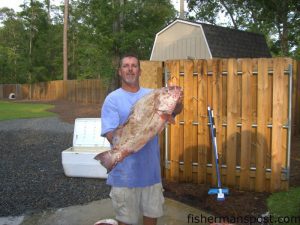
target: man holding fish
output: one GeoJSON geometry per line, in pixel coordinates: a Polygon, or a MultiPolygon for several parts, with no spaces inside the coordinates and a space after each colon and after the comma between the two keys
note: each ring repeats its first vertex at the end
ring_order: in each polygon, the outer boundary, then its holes
{"type": "Polygon", "coordinates": [[[95,157],[101,164],[107,168],[108,172],[107,184],[112,186],[110,194],[118,223],[119,225],[128,224],[137,224],[139,215],[142,212],[144,225],[153,225],[157,224],[157,219],[163,215],[163,207],[164,199],[162,191],[160,160],[160,152],[158,139],[158,135],[163,129],[166,123],[172,121],[174,116],[182,111],[182,91],[180,87],[174,86],[154,90],[140,87],[139,82],[139,78],[141,74],[140,63],[139,58],[131,53],[122,57],[120,61],[118,72],[121,79],[121,88],[110,93],[106,98],[103,105],[101,114],[102,124],[102,128],[101,135],[106,137],[112,146],[111,150],[100,154],[95,157]]]}

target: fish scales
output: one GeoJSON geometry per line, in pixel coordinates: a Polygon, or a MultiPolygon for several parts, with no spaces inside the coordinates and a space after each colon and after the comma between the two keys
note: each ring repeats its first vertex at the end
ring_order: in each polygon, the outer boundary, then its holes
{"type": "Polygon", "coordinates": [[[171,86],[154,90],[137,101],[133,108],[127,121],[113,132],[112,149],[108,151],[96,155],[95,159],[100,161],[101,164],[106,168],[108,172],[116,166],[118,162],[122,161],[125,157],[138,151],[150,140],[164,129],[166,122],[172,122],[173,118],[171,115],[182,94],[182,89],[177,86],[171,86]]]}

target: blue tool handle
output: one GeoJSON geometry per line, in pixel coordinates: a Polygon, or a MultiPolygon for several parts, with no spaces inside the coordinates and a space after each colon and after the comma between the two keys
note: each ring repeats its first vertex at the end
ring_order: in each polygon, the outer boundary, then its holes
{"type": "Polygon", "coordinates": [[[215,157],[216,170],[217,176],[218,188],[221,188],[221,183],[219,167],[218,156],[217,144],[216,139],[216,131],[215,127],[213,114],[213,110],[208,106],[208,111],[210,127],[211,135],[212,139],[212,143],[215,157]]]}

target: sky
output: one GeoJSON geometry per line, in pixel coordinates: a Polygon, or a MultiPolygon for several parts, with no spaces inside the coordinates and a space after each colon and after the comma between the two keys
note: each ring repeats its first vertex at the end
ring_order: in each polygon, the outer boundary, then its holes
{"type": "MultiPolygon", "coordinates": [[[[20,11],[19,5],[23,4],[23,1],[25,0],[0,0],[0,8],[5,7],[12,8],[16,11],[20,11]]],[[[172,2],[176,10],[177,9],[179,11],[180,0],[172,0],[172,2]]],[[[51,2],[51,4],[57,4],[62,3],[65,1],[63,0],[50,0],[51,2]]],[[[185,11],[186,9],[186,1],[185,3],[185,11]]]]}
{"type": "MultiPolygon", "coordinates": [[[[16,11],[20,11],[19,5],[23,4],[24,0],[0,0],[0,8],[5,7],[12,8],[16,11]]],[[[63,2],[63,0],[50,0],[51,4],[63,2]]]]}
{"type": "MultiPolygon", "coordinates": [[[[22,4],[23,4],[24,0],[0,0],[0,8],[4,7],[13,8],[16,12],[21,11],[21,8],[18,6],[22,4]]],[[[171,0],[172,3],[177,11],[179,12],[180,4],[180,0],[171,0]]],[[[225,24],[228,22],[224,15],[220,14],[219,15],[217,19],[225,24]]],[[[50,0],[51,4],[57,4],[57,5],[65,3],[64,2],[64,0],[50,0]]],[[[187,1],[185,0],[184,3],[184,8],[186,12],[187,10],[187,1]]]]}

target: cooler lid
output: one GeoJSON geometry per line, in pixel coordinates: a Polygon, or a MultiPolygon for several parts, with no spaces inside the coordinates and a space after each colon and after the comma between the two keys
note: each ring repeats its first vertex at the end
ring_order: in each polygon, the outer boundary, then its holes
{"type": "Polygon", "coordinates": [[[110,144],[105,137],[101,137],[101,118],[77,118],[75,121],[73,139],[73,147],[110,147],[110,144]]]}

